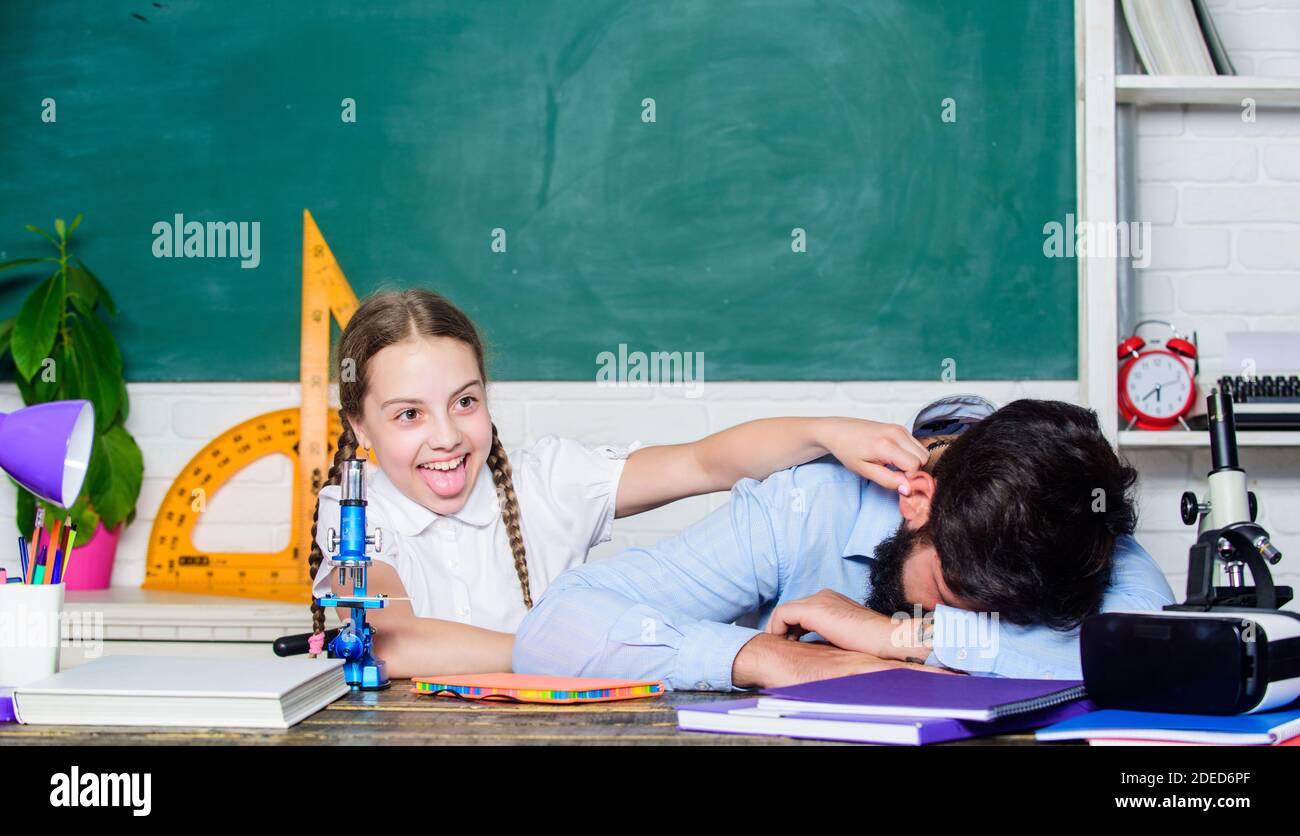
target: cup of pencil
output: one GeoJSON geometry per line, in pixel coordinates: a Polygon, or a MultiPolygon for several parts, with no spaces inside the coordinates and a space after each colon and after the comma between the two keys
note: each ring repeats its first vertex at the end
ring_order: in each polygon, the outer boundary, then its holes
{"type": "Polygon", "coordinates": [[[0,570],[0,686],[18,686],[57,673],[61,632],[61,615],[66,587],[64,583],[78,531],[69,518],[57,521],[52,530],[45,530],[44,509],[38,508],[31,541],[18,537],[18,553],[21,575],[12,578],[5,569],[0,570]]]}
{"type": "Polygon", "coordinates": [[[65,584],[60,583],[27,584],[21,583],[6,583],[0,586],[0,686],[18,687],[50,676],[58,672],[65,584]]]}

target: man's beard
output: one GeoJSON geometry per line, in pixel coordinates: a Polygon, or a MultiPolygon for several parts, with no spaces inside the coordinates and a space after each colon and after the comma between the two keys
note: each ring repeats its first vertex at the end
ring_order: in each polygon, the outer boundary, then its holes
{"type": "Polygon", "coordinates": [[[928,540],[924,528],[915,530],[907,528],[905,520],[892,535],[879,543],[874,551],[874,558],[870,571],[871,591],[865,603],[867,607],[883,614],[891,616],[896,613],[912,614],[913,604],[906,600],[903,582],[903,570],[906,559],[916,546],[928,540]]]}

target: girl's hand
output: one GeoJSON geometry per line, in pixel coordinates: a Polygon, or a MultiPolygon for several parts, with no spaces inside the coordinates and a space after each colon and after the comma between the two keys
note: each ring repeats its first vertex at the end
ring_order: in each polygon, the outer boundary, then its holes
{"type": "Polygon", "coordinates": [[[860,475],[890,490],[907,491],[906,474],[920,470],[928,460],[930,452],[901,425],[851,418],[825,419],[819,431],[819,443],[846,467],[860,475]]]}

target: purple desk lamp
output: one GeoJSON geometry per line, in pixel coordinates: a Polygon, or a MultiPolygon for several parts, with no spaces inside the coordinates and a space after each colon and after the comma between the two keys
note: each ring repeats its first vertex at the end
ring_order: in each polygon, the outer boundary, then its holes
{"type": "Polygon", "coordinates": [[[25,488],[40,498],[65,508],[75,503],[87,472],[94,434],[94,415],[92,403],[83,399],[39,404],[6,414],[0,414],[0,467],[25,488]]]}

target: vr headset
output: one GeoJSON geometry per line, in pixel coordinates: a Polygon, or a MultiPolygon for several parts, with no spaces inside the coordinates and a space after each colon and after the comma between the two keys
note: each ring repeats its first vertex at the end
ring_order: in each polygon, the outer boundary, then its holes
{"type": "Polygon", "coordinates": [[[1099,706],[1141,711],[1224,715],[1260,712],[1284,706],[1300,698],[1300,618],[1289,612],[1266,612],[1245,608],[1218,608],[1212,611],[1166,611],[1162,614],[1108,612],[1085,621],[1081,634],[1082,666],[1088,697],[1099,706]]]}

